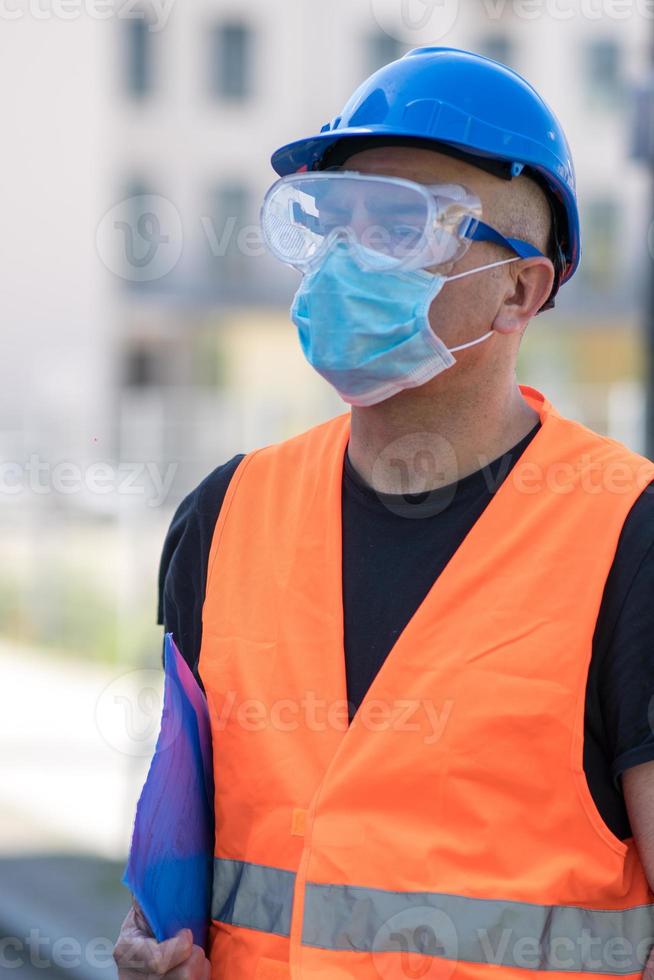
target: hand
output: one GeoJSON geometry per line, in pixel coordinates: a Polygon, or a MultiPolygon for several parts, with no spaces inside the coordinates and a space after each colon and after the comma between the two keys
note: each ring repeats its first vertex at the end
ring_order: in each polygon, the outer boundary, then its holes
{"type": "Polygon", "coordinates": [[[120,933],[113,951],[113,956],[118,968],[118,980],[139,980],[164,977],[168,980],[211,980],[211,966],[201,947],[194,945],[191,929],[182,929],[173,937],[160,943],[156,941],[141,909],[135,900],[122,924],[120,933]]]}
{"type": "Polygon", "coordinates": [[[654,980],[654,948],[650,953],[645,968],[643,975],[643,980],[654,980]]]}

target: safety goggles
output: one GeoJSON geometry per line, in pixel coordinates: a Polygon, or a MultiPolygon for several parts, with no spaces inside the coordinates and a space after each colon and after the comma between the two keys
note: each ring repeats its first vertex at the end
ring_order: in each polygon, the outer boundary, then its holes
{"type": "Polygon", "coordinates": [[[474,241],[488,241],[505,246],[523,259],[543,254],[527,241],[506,237],[481,220],[482,210],[480,199],[468,189],[458,184],[425,185],[402,178],[343,171],[298,173],[282,177],[266,192],[261,211],[261,224],[265,242],[276,257],[305,273],[317,266],[335,239],[349,239],[362,266],[374,269],[422,269],[448,265],[460,259],[474,241]]]}

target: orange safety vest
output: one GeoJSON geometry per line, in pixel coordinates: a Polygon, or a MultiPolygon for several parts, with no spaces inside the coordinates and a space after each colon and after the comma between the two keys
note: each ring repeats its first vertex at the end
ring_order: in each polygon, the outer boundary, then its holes
{"type": "Polygon", "coordinates": [[[541,393],[522,385],[523,398],[540,414],[542,426],[430,590],[390,652],[349,727],[343,644],[341,506],[342,467],[350,430],[349,413],[246,455],[233,476],[216,525],[209,563],[199,669],[208,696],[214,742],[216,839],[210,953],[213,980],[398,980],[436,978],[523,980],[527,976],[640,977],[654,938],[654,900],[633,840],[621,841],[604,824],[587,786],[583,766],[585,688],[598,610],[622,526],[636,498],[654,477],[654,464],[558,413],[541,393]]]}

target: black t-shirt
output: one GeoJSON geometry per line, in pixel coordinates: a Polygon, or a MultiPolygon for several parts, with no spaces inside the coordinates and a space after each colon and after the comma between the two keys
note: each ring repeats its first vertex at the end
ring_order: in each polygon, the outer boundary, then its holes
{"type": "MultiPolygon", "coordinates": [[[[342,489],[344,641],[348,698],[353,716],[386,656],[434,582],[539,428],[540,422],[512,450],[457,483],[424,494],[402,495],[377,493],[357,474],[345,452],[342,489]]],[[[584,770],[593,799],[607,826],[622,840],[632,835],[618,776],[628,767],[654,760],[654,487],[652,483],[636,501],[623,527],[597,619],[586,696],[584,743],[584,770]]],[[[229,482],[244,454],[239,454],[212,472],[178,506],[164,543],[159,572],[159,622],[172,632],[183,656],[197,674],[208,560],[214,528],[229,482]]]]}

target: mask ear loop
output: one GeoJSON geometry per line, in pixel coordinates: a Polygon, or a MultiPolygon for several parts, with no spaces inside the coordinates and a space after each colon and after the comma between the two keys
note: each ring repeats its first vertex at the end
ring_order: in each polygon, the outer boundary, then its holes
{"type": "MultiPolygon", "coordinates": [[[[500,261],[460,273],[453,276],[445,277],[446,282],[462,278],[475,273],[481,271],[511,263],[522,259],[518,256],[500,261]]],[[[475,340],[447,349],[452,353],[477,345],[490,337],[494,332],[492,329],[475,340]]]]}
{"type": "Polygon", "coordinates": [[[490,330],[479,338],[470,342],[450,348],[448,348],[449,352],[452,353],[474,346],[480,343],[491,336],[494,331],[490,330]]]}
{"type": "Polygon", "coordinates": [[[448,281],[451,281],[465,277],[481,271],[511,263],[513,262],[522,260],[522,256],[517,256],[508,259],[502,260],[473,269],[465,271],[452,276],[443,277],[448,281]]]}

